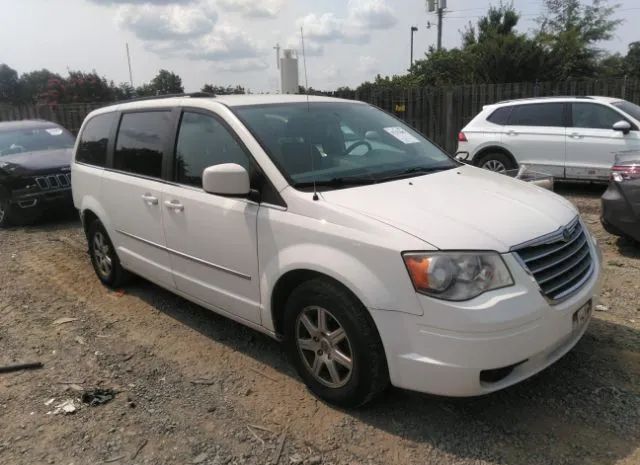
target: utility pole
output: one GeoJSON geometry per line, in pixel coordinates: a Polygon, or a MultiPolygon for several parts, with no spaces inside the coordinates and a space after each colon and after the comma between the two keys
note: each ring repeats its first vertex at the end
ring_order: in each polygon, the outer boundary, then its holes
{"type": "Polygon", "coordinates": [[[434,11],[437,15],[438,20],[437,23],[437,50],[440,50],[442,46],[442,35],[443,17],[444,11],[447,7],[447,0],[427,0],[428,12],[433,13],[434,11]]]}
{"type": "Polygon", "coordinates": [[[419,29],[415,26],[411,26],[411,30],[410,51],[410,68],[412,67],[413,63],[414,42],[414,33],[419,29]]]}
{"type": "Polygon", "coordinates": [[[128,65],[129,74],[130,84],[132,88],[133,88],[132,69],[131,64],[130,53],[128,43],[126,43],[126,50],[128,65]]]}

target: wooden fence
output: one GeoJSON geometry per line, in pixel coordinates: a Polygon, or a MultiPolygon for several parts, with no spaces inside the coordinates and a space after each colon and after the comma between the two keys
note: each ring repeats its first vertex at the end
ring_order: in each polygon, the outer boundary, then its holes
{"type": "MultiPolygon", "coordinates": [[[[401,90],[388,90],[372,92],[358,92],[354,91],[327,93],[337,97],[366,101],[393,113],[424,134],[451,153],[455,151],[457,143],[457,134],[485,105],[504,100],[539,96],[570,95],[597,95],[623,98],[640,105],[640,79],[625,79],[603,80],[579,80],[556,82],[489,84],[480,84],[444,87],[409,88],[401,90]]],[[[108,104],[104,102],[83,104],[12,106],[0,106],[0,121],[39,118],[57,122],[76,134],[85,116],[92,110],[108,104]]]]}

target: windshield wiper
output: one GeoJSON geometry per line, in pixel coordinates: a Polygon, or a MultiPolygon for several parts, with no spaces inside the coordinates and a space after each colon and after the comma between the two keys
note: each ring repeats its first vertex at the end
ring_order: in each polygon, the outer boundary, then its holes
{"type": "Polygon", "coordinates": [[[337,187],[361,185],[373,184],[377,182],[377,180],[371,177],[357,177],[337,177],[326,180],[327,179],[314,181],[310,181],[295,183],[293,186],[297,188],[313,187],[314,185],[317,187],[337,187]]]}
{"type": "Polygon", "coordinates": [[[410,176],[416,174],[427,174],[440,171],[448,170],[453,168],[453,166],[420,167],[419,166],[406,169],[378,179],[379,180],[388,180],[401,178],[410,176]]]}

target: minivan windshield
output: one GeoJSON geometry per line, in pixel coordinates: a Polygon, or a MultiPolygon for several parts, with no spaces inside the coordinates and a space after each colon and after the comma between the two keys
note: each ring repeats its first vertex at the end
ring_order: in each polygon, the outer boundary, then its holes
{"type": "Polygon", "coordinates": [[[72,148],[75,141],[74,137],[67,131],[57,126],[48,127],[28,128],[16,130],[0,131],[0,156],[16,154],[26,152],[72,148]]]}
{"type": "Polygon", "coordinates": [[[635,119],[640,121],[640,106],[637,105],[628,101],[623,100],[621,101],[616,101],[611,104],[629,115],[635,119]]]}
{"type": "Polygon", "coordinates": [[[374,183],[450,169],[459,165],[440,149],[424,137],[399,120],[367,104],[343,102],[312,102],[256,105],[234,107],[234,111],[254,135],[293,187],[304,189],[315,185],[319,188],[337,188],[374,183]]]}

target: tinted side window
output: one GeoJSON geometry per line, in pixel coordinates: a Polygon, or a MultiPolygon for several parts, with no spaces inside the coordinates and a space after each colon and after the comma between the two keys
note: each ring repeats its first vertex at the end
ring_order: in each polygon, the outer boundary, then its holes
{"type": "Polygon", "coordinates": [[[96,115],[86,125],[80,137],[76,154],[76,161],[102,167],[106,166],[107,149],[110,133],[115,117],[115,113],[96,115]]]}
{"type": "Polygon", "coordinates": [[[572,103],[572,127],[606,129],[612,129],[613,125],[617,122],[625,119],[622,115],[611,109],[602,105],[589,103],[572,103]]]}
{"type": "Polygon", "coordinates": [[[179,183],[202,187],[202,174],[204,169],[210,166],[226,163],[236,163],[246,168],[250,172],[250,160],[243,148],[224,125],[214,117],[192,112],[184,112],[182,117],[176,146],[175,169],[175,180],[179,183]]]}
{"type": "Polygon", "coordinates": [[[547,103],[543,104],[531,104],[514,106],[509,119],[509,125],[528,126],[564,127],[564,103],[547,103]]]}
{"type": "Polygon", "coordinates": [[[487,119],[487,121],[494,123],[494,124],[503,125],[507,124],[510,115],[513,108],[512,106],[507,106],[509,107],[504,107],[496,109],[495,111],[491,113],[487,119]]]}
{"type": "Polygon", "coordinates": [[[150,111],[146,112],[127,113],[122,116],[118,132],[114,157],[114,168],[120,170],[152,177],[161,177],[165,138],[171,131],[171,113],[167,111],[150,111]]]}

